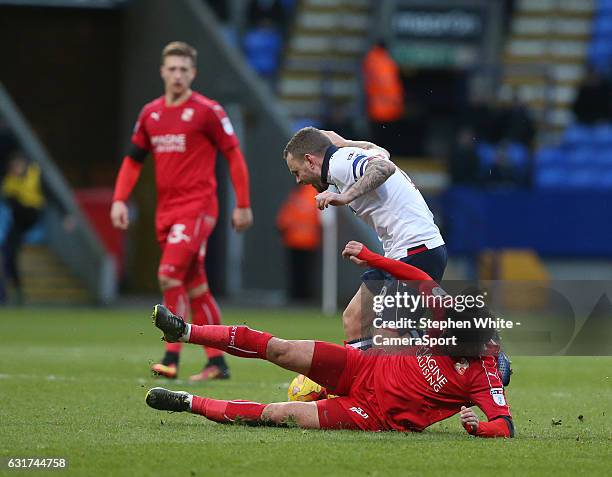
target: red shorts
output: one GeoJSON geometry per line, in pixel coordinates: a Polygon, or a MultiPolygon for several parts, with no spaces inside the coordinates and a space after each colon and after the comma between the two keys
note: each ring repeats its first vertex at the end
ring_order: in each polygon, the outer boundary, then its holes
{"type": "Polygon", "coordinates": [[[157,221],[157,240],[163,252],[157,274],[180,280],[190,289],[207,282],[204,267],[207,241],[216,223],[216,217],[201,214],[194,217],[185,218],[167,217],[160,217],[157,221]]]}
{"type": "MultiPolygon", "coordinates": [[[[373,387],[373,374],[376,362],[376,356],[364,353],[347,345],[344,349],[345,354],[343,358],[344,368],[339,377],[337,385],[332,388],[328,389],[328,393],[340,395],[336,398],[317,401],[320,428],[325,429],[346,429],[372,431],[381,431],[390,429],[385,423],[380,410],[373,387]]],[[[317,370],[311,369],[311,373],[316,378],[317,370]]],[[[317,360],[313,358],[313,364],[317,362],[323,364],[323,360],[317,360]]],[[[335,363],[326,363],[331,366],[335,363]]]]}

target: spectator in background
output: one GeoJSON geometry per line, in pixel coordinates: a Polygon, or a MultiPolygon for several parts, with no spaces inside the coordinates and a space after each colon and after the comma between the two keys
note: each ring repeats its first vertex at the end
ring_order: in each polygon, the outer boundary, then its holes
{"type": "Polygon", "coordinates": [[[18,255],[24,236],[38,220],[45,201],[42,190],[40,167],[35,163],[30,162],[20,150],[10,156],[8,163],[7,173],[2,183],[2,194],[9,205],[12,216],[12,222],[3,246],[4,267],[6,279],[12,282],[16,297],[15,301],[19,304],[23,303],[22,285],[17,263],[18,255]]]}
{"type": "Polygon", "coordinates": [[[311,186],[300,186],[293,189],[279,210],[276,222],[282,237],[283,244],[288,251],[290,270],[290,297],[295,300],[310,300],[315,297],[314,286],[316,281],[314,274],[317,268],[316,253],[320,245],[321,237],[321,231],[319,211],[315,200],[316,190],[311,186]]]}
{"type": "Polygon", "coordinates": [[[362,70],[368,119],[370,123],[372,141],[392,151],[396,150],[401,139],[400,133],[401,123],[405,115],[405,93],[398,66],[388,51],[384,42],[379,41],[367,52],[362,65],[362,70]]]}
{"type": "Polygon", "coordinates": [[[501,114],[501,126],[503,138],[509,141],[520,143],[528,146],[532,144],[536,132],[534,123],[530,112],[528,108],[515,93],[511,106],[507,108],[502,109],[501,114]]]}
{"type": "Polygon", "coordinates": [[[572,107],[575,116],[578,122],[586,124],[592,124],[601,121],[610,121],[612,118],[612,89],[609,81],[602,76],[592,67],[588,66],[587,73],[583,81],[579,87],[577,95],[572,107]]]}
{"type": "Polygon", "coordinates": [[[479,158],[476,152],[474,131],[469,128],[464,128],[459,131],[455,145],[451,156],[450,171],[452,183],[455,185],[473,185],[478,182],[479,172],[479,158]]]}

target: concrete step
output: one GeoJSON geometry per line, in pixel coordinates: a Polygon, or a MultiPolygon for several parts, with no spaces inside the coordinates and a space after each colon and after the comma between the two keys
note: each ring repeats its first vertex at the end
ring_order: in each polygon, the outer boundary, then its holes
{"type": "Polygon", "coordinates": [[[591,21],[587,18],[564,18],[531,16],[520,15],[513,20],[512,27],[512,34],[514,38],[521,37],[531,37],[535,38],[544,37],[555,37],[559,38],[576,37],[589,40],[591,30],[591,21]]]}
{"type": "Polygon", "coordinates": [[[334,11],[307,11],[297,17],[295,24],[295,28],[299,31],[305,31],[326,33],[339,32],[348,32],[357,33],[362,35],[367,34],[368,30],[371,26],[371,19],[367,12],[347,12],[340,14],[334,11]]]}
{"type": "Polygon", "coordinates": [[[285,60],[283,72],[295,74],[316,72],[356,74],[360,70],[361,66],[360,62],[356,62],[354,56],[349,56],[339,57],[333,54],[324,54],[307,56],[300,54],[293,54],[285,60]]]}
{"type": "Polygon", "coordinates": [[[339,32],[333,35],[325,34],[311,34],[299,33],[292,37],[289,43],[288,50],[289,58],[295,54],[312,55],[331,54],[344,56],[349,55],[357,57],[361,57],[368,46],[368,41],[367,37],[360,35],[351,35],[339,32]]]}
{"type": "Polygon", "coordinates": [[[94,299],[84,285],[75,277],[71,273],[55,255],[44,245],[24,246],[19,257],[19,263],[23,284],[23,290],[26,304],[89,304],[94,303],[94,299]]]}
{"type": "Polygon", "coordinates": [[[355,97],[359,92],[359,85],[356,78],[340,79],[333,78],[324,82],[319,79],[313,78],[290,78],[282,77],[279,83],[279,93],[281,97],[300,98],[307,98],[324,95],[335,97],[355,97]]]}
{"type": "Polygon", "coordinates": [[[341,12],[360,11],[367,11],[371,9],[373,4],[373,0],[302,0],[302,7],[304,11],[337,11],[341,12]]]}

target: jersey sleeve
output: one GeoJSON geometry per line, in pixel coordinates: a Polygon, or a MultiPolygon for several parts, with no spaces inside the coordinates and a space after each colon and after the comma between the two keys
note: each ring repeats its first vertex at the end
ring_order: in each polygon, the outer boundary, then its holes
{"type": "Polygon", "coordinates": [[[481,409],[484,413],[489,421],[498,417],[511,417],[510,409],[506,399],[504,388],[501,379],[497,370],[496,359],[492,356],[486,356],[473,363],[476,369],[468,394],[470,401],[481,409]]]}
{"type": "Polygon", "coordinates": [[[224,109],[218,104],[214,104],[209,110],[204,126],[204,132],[219,149],[223,152],[230,150],[239,145],[239,143],[232,124],[224,109]]]}
{"type": "Polygon", "coordinates": [[[363,152],[355,151],[357,152],[351,152],[346,158],[342,156],[332,158],[329,169],[329,177],[334,184],[337,184],[340,190],[344,190],[359,180],[363,175],[367,167],[369,156],[363,152]]]}
{"type": "Polygon", "coordinates": [[[134,127],[131,139],[132,144],[143,150],[148,151],[151,149],[149,136],[147,132],[145,123],[146,115],[145,108],[143,108],[139,114],[138,118],[134,127]]]}

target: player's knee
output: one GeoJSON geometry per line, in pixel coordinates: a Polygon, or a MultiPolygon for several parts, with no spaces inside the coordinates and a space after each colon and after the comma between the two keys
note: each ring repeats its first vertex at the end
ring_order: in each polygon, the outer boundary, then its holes
{"type": "Polygon", "coordinates": [[[158,280],[159,286],[162,291],[175,287],[180,286],[182,285],[182,281],[179,279],[163,275],[158,275],[158,280]]]}
{"type": "Polygon", "coordinates": [[[198,285],[188,285],[187,293],[188,293],[189,298],[194,298],[202,295],[208,292],[209,288],[208,283],[202,283],[198,285]]]}
{"type": "Polygon", "coordinates": [[[266,355],[268,360],[282,367],[287,364],[291,361],[291,342],[277,338],[272,338],[268,343],[266,351],[266,355]]]}

